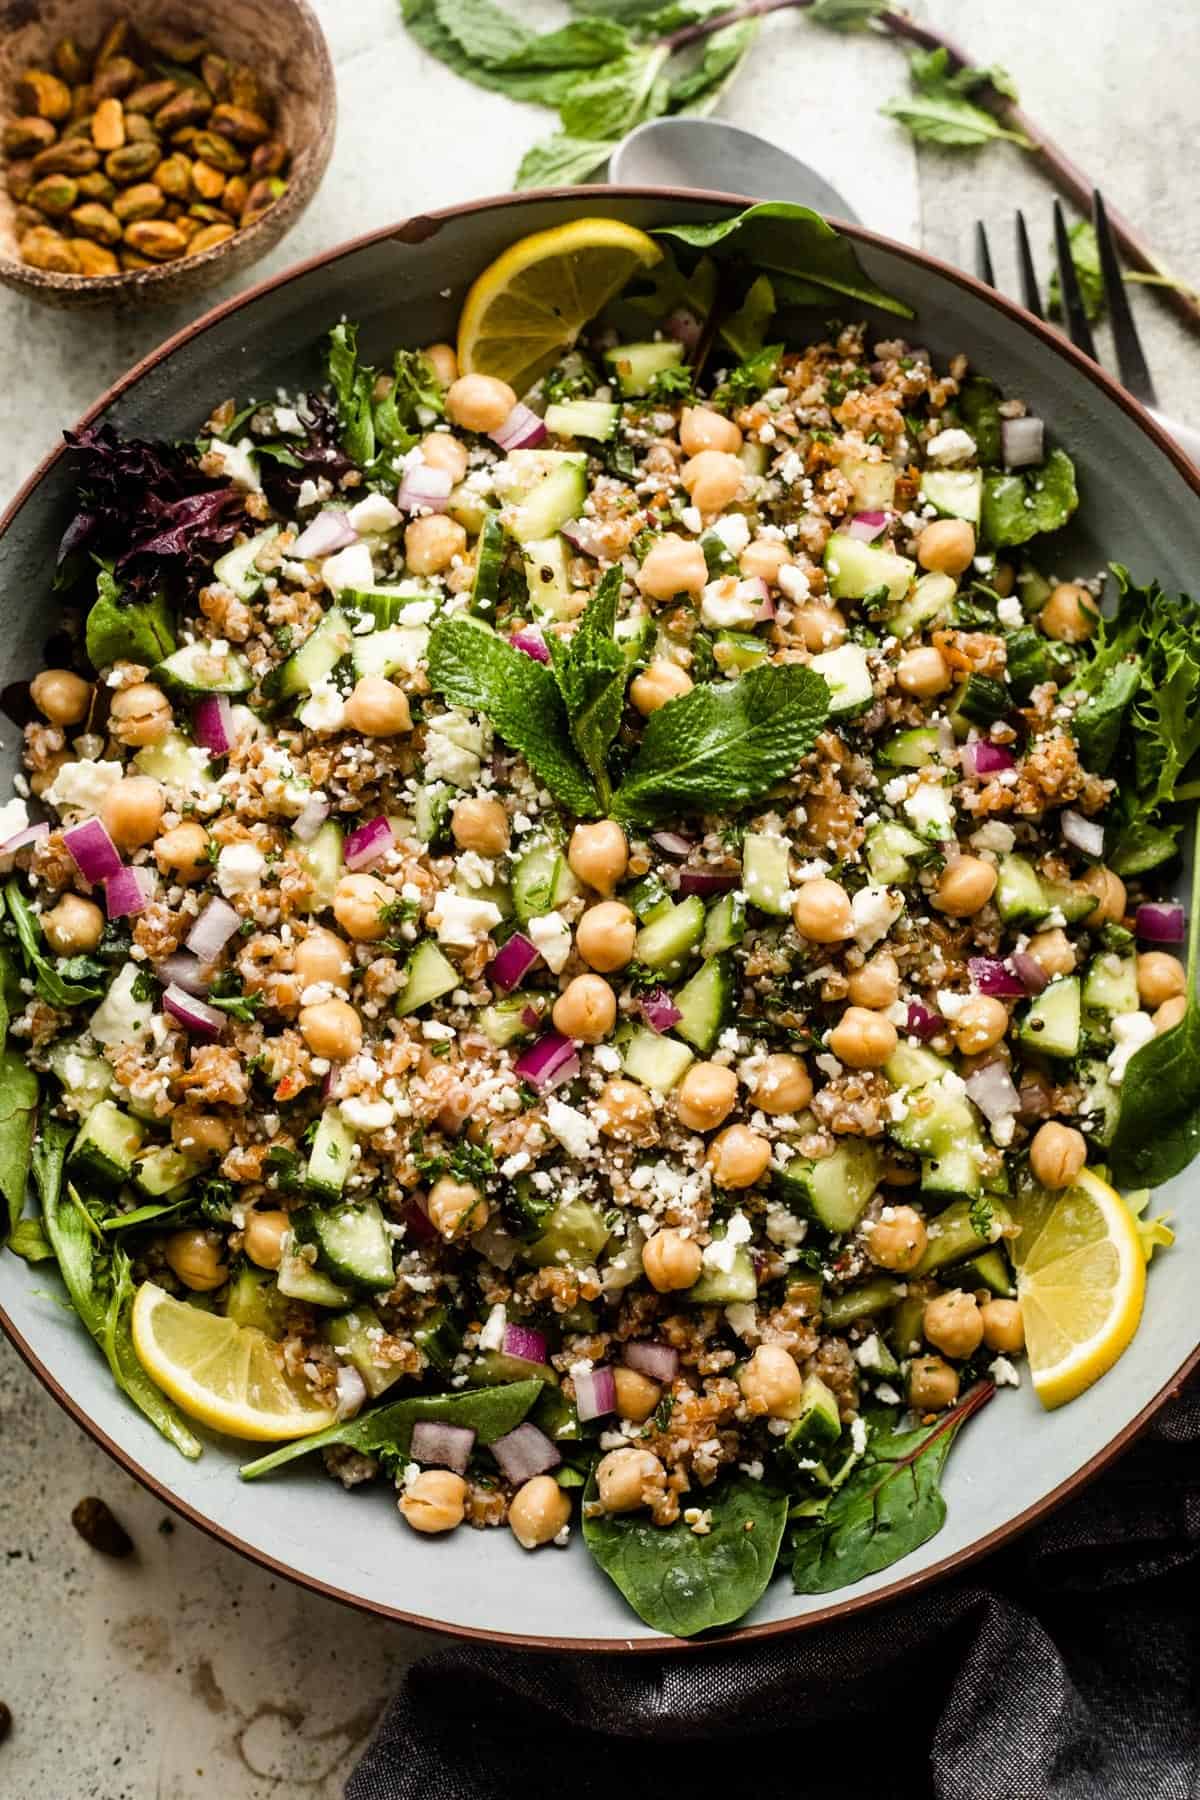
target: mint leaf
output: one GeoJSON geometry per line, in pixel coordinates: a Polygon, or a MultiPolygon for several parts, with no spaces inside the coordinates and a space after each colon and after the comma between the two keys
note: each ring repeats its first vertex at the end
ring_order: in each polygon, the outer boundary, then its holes
{"type": "Polygon", "coordinates": [[[629,32],[618,23],[601,18],[583,18],[560,29],[531,38],[518,50],[511,52],[497,66],[506,71],[566,69],[572,70],[600,65],[625,55],[631,47],[629,32]]]}
{"type": "Polygon", "coordinates": [[[672,113],[681,112],[705,115],[716,105],[757,35],[759,20],[747,19],[731,24],[715,32],[704,41],[699,61],[690,71],[672,82],[669,94],[669,109],[672,113]]]}
{"type": "Polygon", "coordinates": [[[551,634],[547,640],[551,655],[551,666],[568,714],[572,742],[594,779],[603,809],[607,809],[611,795],[607,767],[607,754],[620,726],[629,667],[626,655],[613,636],[623,572],[618,563],[608,570],[588,604],[573,635],[568,639],[551,634]]]}
{"type": "Polygon", "coordinates": [[[1079,503],[1073,462],[1064,450],[1054,449],[1042,464],[1028,471],[990,474],[985,477],[981,514],[981,535],[992,547],[1021,545],[1040,533],[1055,531],[1066,524],[1079,503]]]}
{"type": "Polygon", "coordinates": [[[836,30],[846,32],[865,29],[887,9],[889,0],[813,0],[806,13],[809,21],[836,30]]]}
{"type": "MultiPolygon", "coordinates": [[[[402,0],[402,16],[408,31],[424,49],[460,76],[486,89],[503,93],[514,100],[557,106],[577,78],[573,69],[506,69],[478,59],[470,54],[456,36],[440,22],[437,0],[402,0]]],[[[515,24],[506,54],[518,55],[532,36],[515,24]]],[[[480,28],[481,36],[471,40],[471,29],[478,19],[463,23],[463,34],[468,41],[493,42],[486,26],[480,28]]],[[[498,27],[495,42],[501,41],[498,27]]]]}
{"type": "MultiPolygon", "coordinates": [[[[1068,241],[1086,316],[1091,322],[1099,319],[1105,311],[1105,294],[1100,265],[1098,244],[1094,227],[1089,220],[1079,220],[1068,229],[1068,241]]],[[[1060,317],[1062,312],[1061,288],[1056,268],[1050,279],[1048,290],[1048,311],[1052,317],[1060,317]]]]}
{"type": "Polygon", "coordinates": [[[573,82],[569,93],[559,106],[563,130],[570,136],[588,139],[620,138],[639,123],[666,110],[667,87],[657,79],[669,53],[664,46],[632,48],[625,56],[573,82]]]}
{"type": "Polygon", "coordinates": [[[829,690],[823,678],[811,669],[797,665],[773,665],[752,670],[736,682],[699,685],[650,716],[637,755],[613,802],[614,816],[631,823],[645,823],[684,811],[728,811],[762,796],[776,782],[791,774],[823,728],[828,714],[829,690]]]}
{"type": "Polygon", "coordinates": [[[946,93],[967,95],[988,84],[1009,99],[1016,100],[1017,94],[1011,75],[997,64],[986,68],[964,66],[951,73],[949,51],[942,46],[934,49],[915,51],[910,58],[910,72],[913,83],[921,92],[936,96],[946,93]]]}
{"type": "Polygon", "coordinates": [[[968,94],[989,85],[1012,100],[1017,98],[1010,75],[999,67],[980,69],[965,67],[951,73],[949,55],[944,47],[931,51],[916,51],[910,59],[910,74],[916,94],[890,102],[882,111],[905,126],[917,141],[930,142],[946,147],[976,147],[990,141],[1007,140],[1027,149],[1034,147],[1022,134],[1006,129],[994,115],[967,98],[968,94]]]}
{"type": "Polygon", "coordinates": [[[439,25],[472,61],[494,64],[521,53],[533,36],[518,20],[488,0],[434,0],[434,9],[439,25]]]}
{"type": "Polygon", "coordinates": [[[515,185],[517,189],[565,185],[585,181],[606,161],[619,139],[594,140],[578,138],[559,132],[531,147],[524,156],[516,174],[515,185]]]}
{"type": "Polygon", "coordinates": [[[550,668],[504,642],[479,621],[460,616],[441,620],[432,629],[428,651],[428,677],[432,688],[453,704],[484,713],[501,737],[523,756],[560,803],[579,816],[593,816],[601,809],[591,780],[571,750],[570,728],[556,680],[550,668]]]}

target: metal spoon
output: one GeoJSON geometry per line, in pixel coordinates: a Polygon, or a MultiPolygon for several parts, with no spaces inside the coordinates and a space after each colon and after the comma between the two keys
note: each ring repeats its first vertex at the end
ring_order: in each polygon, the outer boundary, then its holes
{"type": "Polygon", "coordinates": [[[764,138],[722,121],[681,115],[648,121],[629,134],[611,155],[610,178],[614,183],[686,189],[711,189],[803,204],[836,219],[860,222],[849,202],[814,169],[764,138]]]}

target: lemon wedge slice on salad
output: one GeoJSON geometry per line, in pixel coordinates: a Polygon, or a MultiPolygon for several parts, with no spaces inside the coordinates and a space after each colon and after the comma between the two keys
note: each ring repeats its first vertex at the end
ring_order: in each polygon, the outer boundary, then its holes
{"type": "Polygon", "coordinates": [[[1034,1391],[1047,1409],[1055,1408],[1078,1396],[1114,1365],[1135,1335],[1142,1313],[1146,1281],[1146,1259],[1136,1220],[1119,1193],[1093,1172],[1084,1168],[1072,1189],[1059,1193],[1033,1187],[1011,1209],[1021,1232],[1011,1245],[1034,1391]]]}
{"type": "Polygon", "coordinates": [[[460,372],[485,374],[507,381],[520,396],[572,347],[583,328],[624,287],[638,267],[650,267],[662,258],[661,248],[643,232],[616,219],[587,217],[519,239],[481,273],[469,291],[460,316],[457,350],[460,372]]]}
{"type": "Polygon", "coordinates": [[[335,1422],[337,1409],[321,1404],[303,1385],[290,1379],[279,1366],[277,1347],[264,1333],[175,1299],[153,1282],[140,1286],[133,1304],[131,1326],[136,1355],[146,1372],[190,1417],[215,1430],[246,1440],[275,1441],[309,1435],[335,1422]]]}

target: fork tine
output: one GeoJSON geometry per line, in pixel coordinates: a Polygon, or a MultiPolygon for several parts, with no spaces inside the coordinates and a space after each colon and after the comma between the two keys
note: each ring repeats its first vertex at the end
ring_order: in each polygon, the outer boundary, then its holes
{"type": "Polygon", "coordinates": [[[1115,249],[1102,196],[1099,190],[1093,190],[1093,218],[1098,247],[1101,273],[1110,317],[1115,351],[1122,382],[1126,389],[1146,405],[1156,404],[1156,394],[1137,331],[1115,249]]]}
{"type": "Polygon", "coordinates": [[[1098,359],[1089,323],[1087,319],[1073,259],[1062,203],[1056,198],[1054,204],[1054,227],[1056,256],[1063,311],[1068,333],[1074,345],[1094,361],[1098,359]]]}
{"type": "Polygon", "coordinates": [[[1022,211],[1018,209],[1015,216],[1015,228],[1018,262],[1022,289],[1023,303],[1028,311],[1040,320],[1044,318],[1033,257],[1025,219],[1022,211]]]}
{"type": "Polygon", "coordinates": [[[997,284],[986,230],[983,221],[977,221],[975,229],[975,251],[976,271],[979,279],[995,289],[997,284]]]}

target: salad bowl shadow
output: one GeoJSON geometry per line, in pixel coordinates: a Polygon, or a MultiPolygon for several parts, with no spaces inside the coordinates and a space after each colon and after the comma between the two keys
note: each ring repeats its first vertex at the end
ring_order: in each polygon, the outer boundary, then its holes
{"type": "MultiPolygon", "coordinates": [[[[187,1464],[112,1387],[94,1346],[74,1316],[55,1303],[45,1272],[0,1255],[0,1323],[31,1369],[80,1425],[165,1503],[224,1543],[315,1591],[407,1623],[497,1643],[578,1651],[679,1653],[704,1647],[648,1631],[583,1553],[526,1555],[507,1532],[464,1532],[433,1542],[400,1529],[392,1500],[373,1490],[350,1497],[305,1460],[250,1486],[237,1479],[248,1448],[207,1436],[201,1460],[187,1464]]],[[[486,200],[405,221],[303,263],[207,314],[131,370],[88,414],[134,434],[191,437],[214,401],[230,393],[267,395],[317,384],[321,335],[341,316],[359,319],[364,356],[383,361],[395,346],[449,338],[473,276],[516,238],[590,212],[644,227],[716,218],[745,204],[735,196],[599,187],[486,200]]],[[[867,316],[879,339],[906,335],[943,362],[958,352],[1036,410],[1076,460],[1082,501],[1072,531],[1075,566],[1095,569],[1114,559],[1172,591],[1184,591],[1200,559],[1200,475],[1124,391],[1047,327],[958,270],[857,228],[845,227],[869,276],[916,309],[912,325],[847,306],[847,316],[867,316]]],[[[752,1641],[858,1613],[958,1571],[1061,1503],[1123,1449],[1200,1359],[1200,1332],[1192,1299],[1200,1280],[1200,1233],[1188,1215],[1189,1179],[1184,1175],[1160,1192],[1159,1202],[1178,1215],[1178,1241],[1151,1270],[1146,1317],[1128,1352],[1103,1379],[1065,1410],[1045,1414],[1026,1383],[1002,1394],[962,1435],[944,1481],[949,1516],[940,1534],[896,1565],[835,1594],[797,1596],[778,1578],[745,1622],[721,1639],[752,1641]]],[[[0,607],[6,647],[2,681],[30,677],[54,622],[51,579],[58,537],[72,509],[73,476],[61,449],[37,468],[0,522],[0,607]]],[[[7,733],[3,775],[16,767],[12,733],[7,733]]]]}

